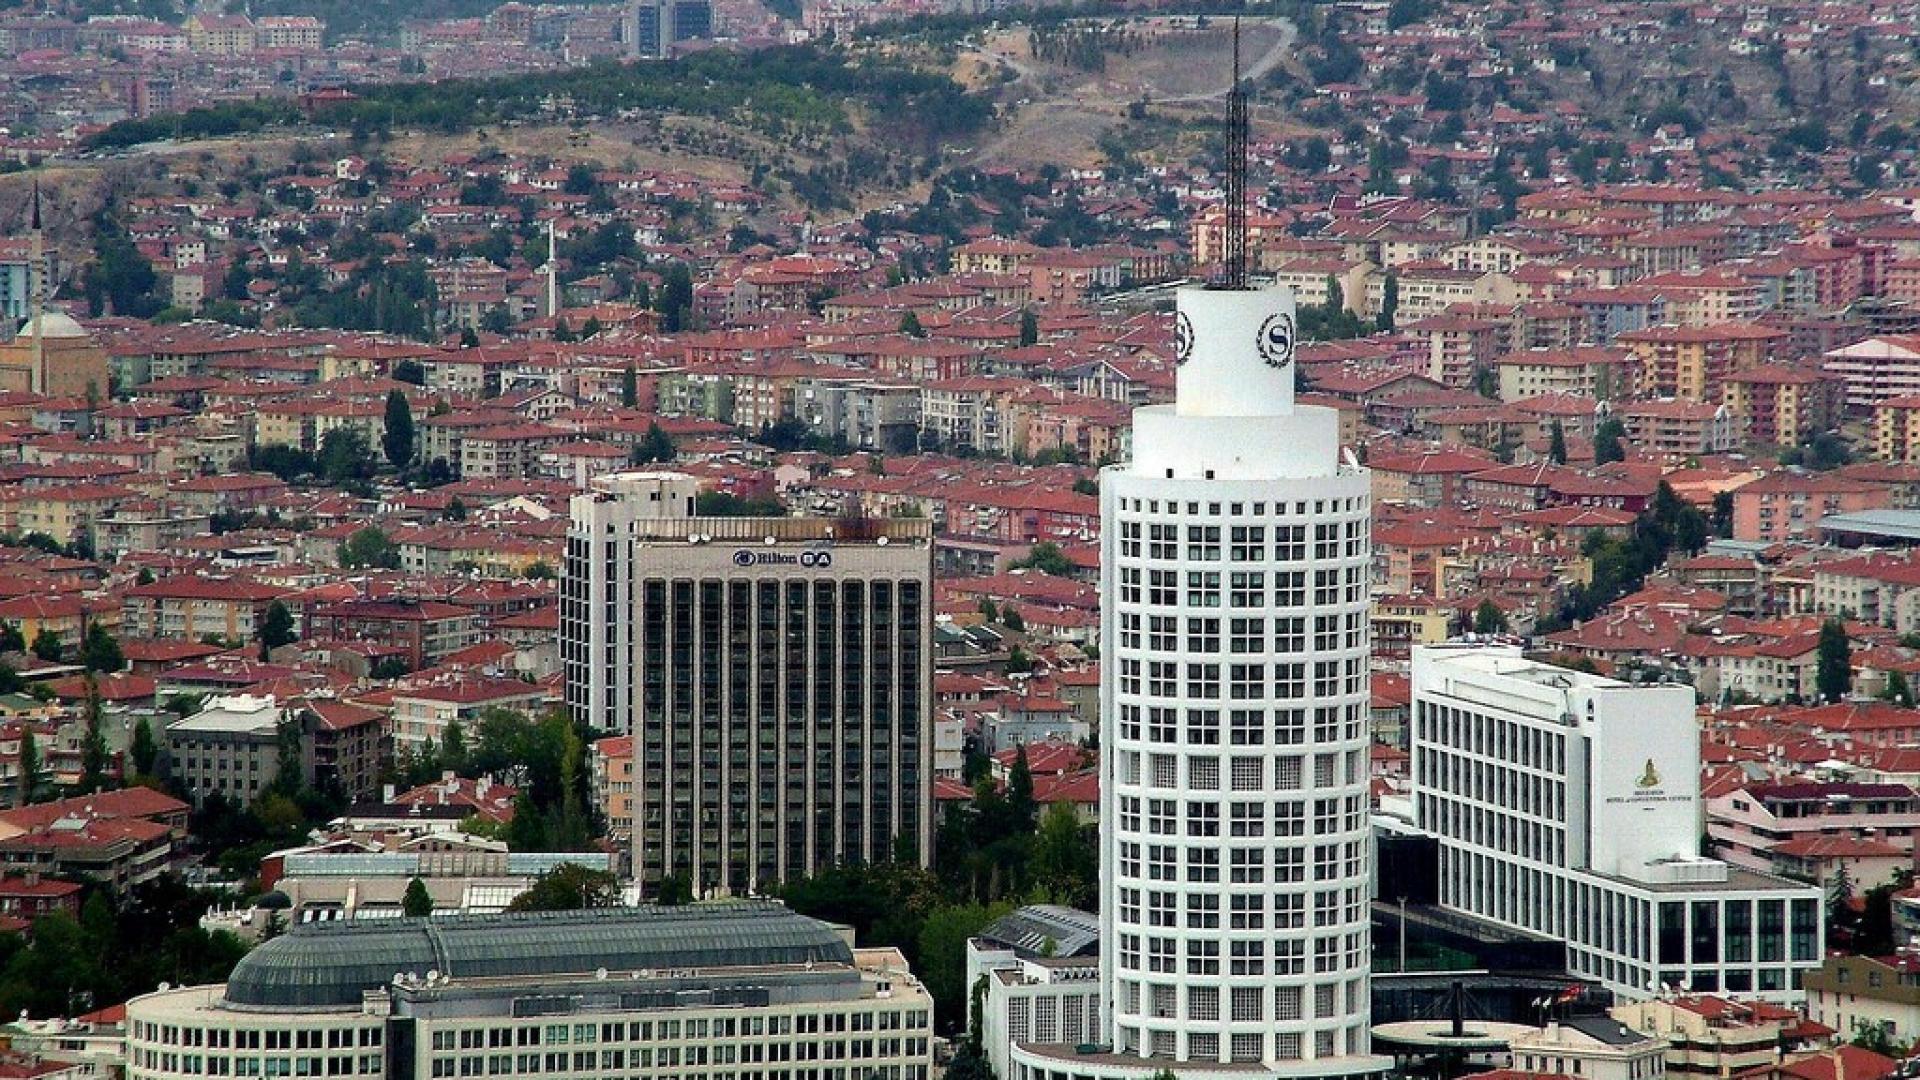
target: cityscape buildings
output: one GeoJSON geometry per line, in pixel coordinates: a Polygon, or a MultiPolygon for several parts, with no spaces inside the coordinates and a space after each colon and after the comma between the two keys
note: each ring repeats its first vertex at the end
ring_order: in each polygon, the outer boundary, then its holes
{"type": "Polygon", "coordinates": [[[764,901],[721,905],[310,923],[264,943],[242,960],[226,983],[161,990],[128,1003],[127,1074],[131,1080],[216,1076],[253,1077],[322,1076],[373,1078],[554,1076],[663,1078],[698,1071],[791,1080],[927,1080],[931,1064],[930,998],[894,949],[854,949],[837,929],[764,901]]]}
{"type": "Polygon", "coordinates": [[[695,478],[676,473],[621,473],[594,480],[585,494],[573,496],[561,595],[560,626],[568,705],[580,722],[634,738],[633,833],[636,875],[648,888],[678,874],[702,894],[753,892],[826,866],[901,858],[925,865],[931,853],[931,528],[922,519],[705,517],[698,513],[695,478]]]}
{"type": "Polygon", "coordinates": [[[1691,686],[1637,685],[1528,659],[1515,647],[1456,644],[1416,648],[1412,668],[1411,794],[1415,825],[1439,839],[1439,904],[1494,923],[1566,941],[1569,969],[1633,1000],[1672,991],[1754,994],[1777,1000],[1797,1000],[1804,975],[1821,963],[1824,919],[1822,890],[1701,856],[1700,745],[1691,686]]]}

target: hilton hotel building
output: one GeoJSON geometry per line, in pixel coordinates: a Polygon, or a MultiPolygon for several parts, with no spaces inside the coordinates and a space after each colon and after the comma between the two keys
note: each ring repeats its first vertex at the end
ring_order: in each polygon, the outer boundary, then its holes
{"type": "Polygon", "coordinates": [[[635,738],[634,872],[646,888],[673,874],[686,875],[700,896],[754,892],[831,865],[888,860],[904,848],[925,865],[931,850],[931,525],[920,519],[719,518],[694,516],[696,481],[682,474],[647,472],[604,476],[573,498],[561,597],[561,646],[569,709],[592,728],[635,738]]]}

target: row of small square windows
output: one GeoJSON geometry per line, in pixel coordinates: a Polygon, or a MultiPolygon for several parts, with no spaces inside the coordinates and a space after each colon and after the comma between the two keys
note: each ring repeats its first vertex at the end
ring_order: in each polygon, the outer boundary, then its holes
{"type": "MultiPolygon", "coordinates": [[[[1178,514],[1183,513],[1196,516],[1201,514],[1203,505],[1208,516],[1219,517],[1223,512],[1236,517],[1250,516],[1263,517],[1268,514],[1269,503],[1261,501],[1227,503],[1153,499],[1121,498],[1118,503],[1123,511],[1162,513],[1178,514]]],[[[1367,499],[1363,496],[1345,498],[1292,501],[1291,515],[1307,516],[1311,504],[1311,514],[1318,515],[1366,510],[1367,499]]],[[[1287,515],[1289,503],[1283,500],[1271,503],[1273,515],[1287,515]]]]}

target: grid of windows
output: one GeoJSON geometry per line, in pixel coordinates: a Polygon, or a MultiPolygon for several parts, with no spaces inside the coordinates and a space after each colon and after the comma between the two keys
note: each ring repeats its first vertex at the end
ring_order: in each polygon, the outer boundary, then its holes
{"type": "Polygon", "coordinates": [[[1109,527],[1145,542],[1108,551],[1110,578],[1146,584],[1139,592],[1115,589],[1115,681],[1110,694],[1117,830],[1115,932],[1108,941],[1117,1050],[1222,1062],[1307,1059],[1347,1054],[1349,1031],[1365,1021],[1365,995],[1350,1000],[1342,988],[1365,980],[1369,933],[1365,902],[1366,840],[1367,500],[1362,482],[1316,481],[1342,495],[1239,501],[1135,497],[1123,473],[1109,494],[1109,527]],[[1147,755],[1144,775],[1127,764],[1147,755]]]}

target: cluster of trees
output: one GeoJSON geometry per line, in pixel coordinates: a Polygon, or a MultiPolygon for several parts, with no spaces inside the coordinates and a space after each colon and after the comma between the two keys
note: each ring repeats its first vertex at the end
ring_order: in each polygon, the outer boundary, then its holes
{"type": "Polygon", "coordinates": [[[1123,21],[1038,25],[1029,30],[1029,48],[1034,58],[1089,72],[1103,72],[1110,54],[1129,55],[1141,46],[1140,38],[1123,21]]]}
{"type": "Polygon", "coordinates": [[[1843,864],[1828,883],[1828,939],[1831,946],[1845,948],[1855,955],[1880,956],[1892,954],[1896,945],[1892,915],[1892,896],[1913,886],[1914,875],[1910,869],[1897,870],[1890,880],[1859,894],[1851,874],[1843,864]],[[1859,906],[1854,905],[1856,896],[1862,901],[1859,906]]]}
{"type": "Polygon", "coordinates": [[[958,1030],[965,1016],[965,942],[990,922],[1023,903],[1055,902],[1092,910],[1097,900],[1098,867],[1094,833],[1065,803],[1043,808],[1034,800],[1032,778],[1023,751],[1011,767],[1003,794],[984,773],[983,758],[972,764],[982,771],[971,803],[949,809],[940,826],[938,865],[929,873],[902,857],[891,863],[833,868],[786,885],[779,894],[795,911],[853,925],[858,940],[900,948],[933,997],[937,1023],[946,1031],[958,1030]]]}
{"type": "Polygon", "coordinates": [[[151,263],[137,248],[109,204],[93,216],[94,258],[83,273],[82,286],[90,314],[96,317],[107,313],[134,318],[149,318],[165,307],[159,288],[159,278],[151,263]]]}
{"type": "Polygon", "coordinates": [[[365,496],[371,493],[369,483],[380,467],[366,435],[359,428],[339,427],[326,433],[317,452],[311,453],[291,444],[275,443],[256,446],[249,451],[249,468],[269,472],[288,483],[315,482],[328,486],[345,488],[365,496]]]}
{"type": "Polygon", "coordinates": [[[602,62],[579,68],[498,78],[353,86],[356,97],[304,115],[291,99],[254,99],[116,123],[93,137],[95,148],[125,147],[166,138],[188,139],[244,134],[307,123],[368,129],[418,128],[450,132],[538,118],[551,100],[571,99],[581,115],[606,116],[629,110],[731,119],[791,139],[851,131],[848,104],[862,106],[886,144],[932,149],[984,126],[992,112],[987,97],[970,93],[945,75],[920,71],[898,60],[868,56],[856,60],[843,50],[808,45],[756,51],[711,50],[661,65],[636,65],[602,62]]]}
{"type": "Polygon", "coordinates": [[[400,263],[372,262],[357,270],[340,286],[314,291],[292,306],[292,321],[300,325],[355,330],[378,331],[424,340],[431,338],[435,331],[436,290],[428,276],[425,263],[417,258],[400,263]]]}
{"type": "Polygon", "coordinates": [[[1376,329],[1375,324],[1361,318],[1346,307],[1344,291],[1337,279],[1329,276],[1326,283],[1328,298],[1323,304],[1300,307],[1297,311],[1298,338],[1303,341],[1341,340],[1366,336],[1376,329]]]}
{"type": "Polygon", "coordinates": [[[169,877],[136,889],[118,906],[105,891],[90,888],[78,918],[61,911],[35,919],[30,935],[0,934],[0,1006],[10,1017],[24,1013],[38,1017],[71,1016],[149,992],[163,982],[188,985],[223,982],[248,947],[226,931],[209,933],[197,925],[211,901],[207,895],[188,890],[169,877]]]}
{"type": "Polygon", "coordinates": [[[536,719],[511,709],[495,708],[482,712],[470,731],[457,721],[445,729],[440,745],[404,755],[397,764],[398,778],[410,785],[429,782],[448,770],[467,776],[496,775],[519,789],[513,817],[499,836],[515,851],[587,851],[604,828],[592,809],[586,754],[593,733],[575,725],[565,710],[556,710],[536,719]]]}
{"type": "Polygon", "coordinates": [[[1628,536],[1623,538],[1596,532],[1589,534],[1582,551],[1593,562],[1592,582],[1573,587],[1559,614],[1561,622],[1588,619],[1620,597],[1638,588],[1646,575],[1663,564],[1670,552],[1696,553],[1704,547],[1713,534],[1707,515],[1683,500],[1663,480],[1650,507],[1637,517],[1628,536]]]}

